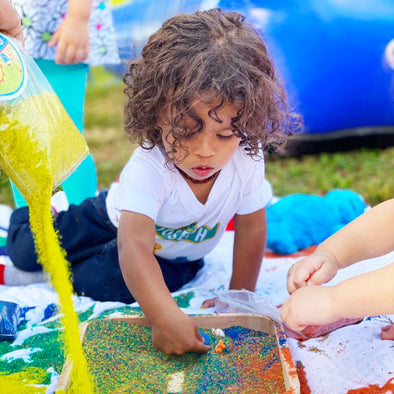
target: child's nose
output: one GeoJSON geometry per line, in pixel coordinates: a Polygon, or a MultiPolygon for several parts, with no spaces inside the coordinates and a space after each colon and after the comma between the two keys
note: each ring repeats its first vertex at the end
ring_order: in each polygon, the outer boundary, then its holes
{"type": "Polygon", "coordinates": [[[193,142],[193,152],[194,154],[199,156],[206,157],[214,156],[215,154],[216,148],[216,144],[213,137],[212,139],[208,133],[202,132],[193,142]]]}

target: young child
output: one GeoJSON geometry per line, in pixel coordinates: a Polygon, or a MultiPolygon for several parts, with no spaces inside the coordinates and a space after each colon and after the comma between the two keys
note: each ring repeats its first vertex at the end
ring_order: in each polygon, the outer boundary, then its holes
{"type": "MultiPolygon", "coordinates": [[[[263,256],[266,236],[266,220],[265,207],[271,198],[271,187],[264,177],[263,149],[281,142],[285,137],[283,132],[295,115],[288,112],[285,93],[280,83],[264,42],[256,31],[246,22],[241,14],[214,9],[190,14],[182,14],[169,19],[149,40],[142,53],[142,58],[131,63],[129,72],[124,78],[128,100],[125,110],[125,128],[131,139],[140,144],[122,172],[119,183],[113,184],[108,192],[101,192],[97,198],[88,199],[78,206],[74,205],[54,218],[54,223],[71,265],[74,289],[78,294],[92,297],[97,300],[115,300],[129,303],[137,300],[151,324],[154,346],[166,353],[182,354],[189,351],[204,352],[208,350],[192,320],[177,307],[171,293],[190,281],[203,266],[203,259],[218,243],[230,219],[234,216],[235,232],[233,266],[230,289],[246,289],[254,291],[263,256]]],[[[28,207],[13,211],[7,245],[9,255],[15,266],[11,275],[5,270],[5,280],[37,273],[41,268],[37,261],[28,221],[28,207]]]]}
{"type": "MultiPolygon", "coordinates": [[[[53,88],[77,128],[83,133],[84,104],[89,66],[108,64],[115,64],[120,63],[108,0],[12,0],[12,4],[21,17],[25,41],[25,49],[33,58],[53,88]]],[[[62,183],[62,187],[67,197],[69,203],[78,204],[87,198],[96,196],[97,190],[97,178],[95,164],[90,153],[74,173],[62,183]]],[[[15,186],[11,182],[16,207],[26,206],[26,202],[15,186]]]]}
{"type": "MultiPolygon", "coordinates": [[[[346,267],[358,261],[380,256],[394,250],[394,198],[376,206],[363,214],[323,242],[312,255],[297,262],[289,271],[287,285],[290,296],[283,305],[281,314],[283,319],[289,328],[295,330],[301,330],[307,325],[324,324],[333,322],[341,318],[364,317],[380,314],[394,314],[394,262],[380,269],[348,279],[335,286],[319,286],[333,279],[339,269],[346,267]]],[[[394,324],[382,328],[381,338],[394,340],[394,324]]]]}
{"type": "Polygon", "coordinates": [[[20,18],[8,0],[0,0],[0,31],[6,34],[19,40],[22,44],[24,43],[22,27],[20,18]]]}

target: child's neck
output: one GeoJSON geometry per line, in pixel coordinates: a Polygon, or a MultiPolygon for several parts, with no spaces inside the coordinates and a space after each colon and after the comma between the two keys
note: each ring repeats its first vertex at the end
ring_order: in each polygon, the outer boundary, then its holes
{"type": "Polygon", "coordinates": [[[187,183],[191,189],[193,193],[199,202],[204,205],[207,201],[212,187],[216,180],[220,172],[220,171],[217,172],[212,176],[200,181],[193,178],[189,176],[177,167],[176,167],[187,183]]]}
{"type": "Polygon", "coordinates": [[[207,183],[211,181],[216,179],[220,172],[220,170],[218,171],[214,174],[207,178],[200,180],[196,179],[191,177],[179,168],[176,166],[175,166],[182,176],[187,180],[194,184],[202,184],[207,183]]]}

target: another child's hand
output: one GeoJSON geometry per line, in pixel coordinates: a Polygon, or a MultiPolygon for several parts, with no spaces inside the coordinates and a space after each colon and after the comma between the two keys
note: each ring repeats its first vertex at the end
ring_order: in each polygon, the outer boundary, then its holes
{"type": "Polygon", "coordinates": [[[8,0],[0,0],[0,31],[13,37],[19,40],[24,45],[24,40],[22,26],[20,17],[11,4],[8,0]]]}
{"type": "Polygon", "coordinates": [[[289,329],[296,331],[301,331],[310,325],[321,325],[331,323],[341,318],[335,314],[336,309],[333,300],[333,291],[334,287],[312,286],[306,286],[298,289],[285,301],[281,309],[281,317],[289,329]]]}
{"type": "Polygon", "coordinates": [[[49,48],[57,45],[56,57],[55,60],[57,64],[75,64],[81,62],[87,58],[89,54],[89,37],[88,22],[86,19],[68,15],[64,20],[57,30],[52,36],[48,44],[49,48]]]}
{"type": "Polygon", "coordinates": [[[296,290],[307,285],[320,285],[329,281],[335,276],[339,268],[337,260],[331,253],[325,252],[316,252],[311,255],[299,261],[289,270],[287,280],[287,288],[290,295],[296,290]]]}
{"type": "Polygon", "coordinates": [[[384,326],[381,331],[380,338],[384,340],[394,340],[394,324],[389,324],[391,325],[384,326]]]}
{"type": "Polygon", "coordinates": [[[159,350],[167,354],[175,354],[179,355],[188,352],[193,352],[204,353],[210,350],[210,346],[205,345],[204,341],[199,332],[197,327],[191,318],[179,310],[179,312],[168,314],[161,316],[159,323],[152,324],[152,337],[154,346],[159,350]]]}
{"type": "Polygon", "coordinates": [[[204,309],[212,307],[215,307],[216,302],[216,298],[211,298],[213,299],[208,299],[203,301],[201,308],[204,309]]]}

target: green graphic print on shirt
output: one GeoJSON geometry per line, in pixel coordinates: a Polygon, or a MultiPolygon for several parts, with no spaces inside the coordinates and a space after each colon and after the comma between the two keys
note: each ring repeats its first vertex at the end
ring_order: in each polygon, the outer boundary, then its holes
{"type": "Polygon", "coordinates": [[[221,223],[217,223],[214,227],[211,228],[205,225],[197,228],[197,223],[193,223],[193,224],[177,229],[168,228],[156,225],[156,233],[160,238],[176,242],[183,241],[187,241],[193,243],[199,243],[212,238],[216,235],[221,223]]]}

